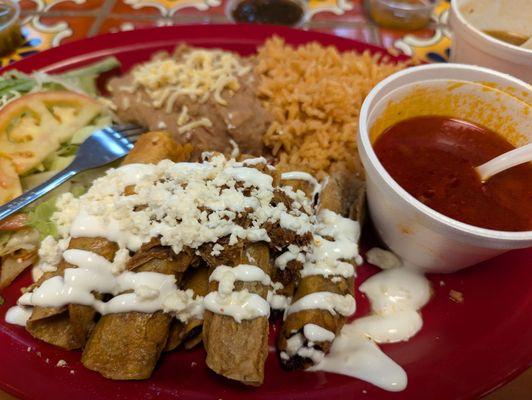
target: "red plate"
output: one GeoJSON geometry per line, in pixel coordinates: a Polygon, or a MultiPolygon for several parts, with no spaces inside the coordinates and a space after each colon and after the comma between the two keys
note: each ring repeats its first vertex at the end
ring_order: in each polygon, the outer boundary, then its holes
{"type": "MultiPolygon", "coordinates": [[[[501,385],[532,363],[532,297],[531,248],[509,253],[459,273],[430,276],[434,290],[433,300],[422,310],[424,324],[422,331],[408,342],[382,346],[386,353],[406,369],[409,379],[408,389],[399,393],[389,393],[356,379],[327,373],[286,372],[281,369],[273,350],[267,360],[265,384],[260,388],[246,388],[220,378],[205,367],[203,349],[175,352],[163,356],[152,378],[148,381],[132,382],[109,381],[82,367],[79,352],[67,352],[35,340],[22,328],[4,323],[5,311],[15,303],[22,287],[30,283],[29,273],[4,292],[5,303],[0,309],[0,387],[21,398],[65,400],[83,398],[98,399],[153,398],[168,399],[338,399],[466,399],[481,396],[501,385]],[[455,303],[448,298],[451,288],[464,294],[464,303],[455,303]],[[60,359],[67,361],[68,367],[55,366],[60,359]]],[[[34,55],[11,66],[27,72],[39,69],[51,72],[84,64],[107,55],[116,55],[126,69],[135,63],[148,58],[156,50],[171,49],[180,41],[202,47],[219,47],[250,55],[267,38],[274,34],[284,37],[288,43],[296,45],[315,40],[345,50],[384,52],[385,50],[355,41],[319,33],[267,26],[226,25],[220,26],[205,25],[157,28],[110,34],[75,42],[34,55]]],[[[377,269],[365,264],[359,268],[358,285],[377,269]]],[[[367,300],[357,293],[358,316],[368,312],[367,300]]],[[[367,229],[363,238],[364,248],[377,244],[367,229]]]]}

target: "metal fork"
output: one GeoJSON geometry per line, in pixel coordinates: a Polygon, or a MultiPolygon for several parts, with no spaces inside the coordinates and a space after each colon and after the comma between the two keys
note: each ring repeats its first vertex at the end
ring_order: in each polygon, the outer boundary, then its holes
{"type": "Polygon", "coordinates": [[[45,182],[26,192],[20,196],[0,207],[0,221],[15,213],[62,184],[77,174],[84,171],[106,165],[123,157],[132,149],[134,144],[139,136],[147,130],[135,124],[128,124],[126,125],[119,125],[102,128],[94,132],[80,145],[75,158],[69,166],[45,182]]]}

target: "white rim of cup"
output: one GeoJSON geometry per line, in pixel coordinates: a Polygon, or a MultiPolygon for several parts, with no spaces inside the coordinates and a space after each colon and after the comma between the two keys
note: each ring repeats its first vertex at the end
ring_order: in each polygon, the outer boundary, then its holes
{"type": "MultiPolygon", "coordinates": [[[[359,134],[360,144],[366,152],[369,160],[373,165],[377,172],[398,196],[403,200],[409,203],[419,211],[433,220],[444,224],[457,232],[470,234],[489,239],[496,239],[512,241],[528,241],[532,240],[532,230],[526,231],[501,231],[484,228],[479,227],[458,221],[443,214],[425,205],[410,194],[397,183],[386,170],[379,160],[373,148],[370,138],[368,126],[368,119],[370,115],[370,105],[382,89],[397,78],[414,73],[420,70],[439,70],[458,68],[488,73],[520,86],[528,87],[532,93],[532,87],[526,83],[509,75],[483,67],[449,63],[447,64],[431,64],[411,67],[393,74],[383,80],[374,87],[366,97],[362,105],[359,120],[359,134]]],[[[424,79],[417,82],[420,83],[428,79],[424,79]]],[[[452,80],[452,78],[440,78],[452,80]]]]}
{"type": "MultiPolygon", "coordinates": [[[[504,57],[508,57],[508,51],[513,52],[515,57],[523,57],[527,58],[532,56],[532,50],[527,49],[514,45],[505,42],[494,38],[478,29],[475,27],[465,19],[459,8],[458,2],[462,0],[451,0],[451,8],[452,12],[465,30],[466,30],[478,40],[483,40],[488,42],[492,47],[488,46],[484,48],[484,50],[497,56],[504,57]]],[[[468,38],[464,37],[463,39],[469,42],[468,38]]],[[[524,63],[525,65],[529,65],[531,63],[524,63]]],[[[516,60],[519,64],[519,59],[516,60]]]]}

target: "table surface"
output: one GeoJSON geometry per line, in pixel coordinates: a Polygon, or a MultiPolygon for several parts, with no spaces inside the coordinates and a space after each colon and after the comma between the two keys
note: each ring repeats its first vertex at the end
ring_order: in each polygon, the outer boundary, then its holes
{"type": "MultiPolygon", "coordinates": [[[[2,67],[35,53],[67,42],[108,32],[114,32],[145,27],[184,24],[229,23],[225,10],[225,1],[217,0],[19,0],[21,7],[21,22],[25,43],[12,54],[0,59],[2,67]]],[[[436,62],[445,62],[448,57],[450,42],[450,33],[447,27],[449,0],[441,0],[433,13],[431,23],[427,28],[413,32],[398,31],[380,28],[371,21],[364,12],[363,0],[309,0],[310,16],[302,28],[315,30],[355,39],[398,51],[423,61],[436,62]]],[[[532,398],[532,368],[513,381],[485,398],[488,400],[528,400],[532,398]]],[[[15,398],[0,391],[0,400],[11,400],[15,398]]]]}
{"type": "MultiPolygon", "coordinates": [[[[21,7],[22,30],[25,40],[24,44],[16,51],[0,60],[3,66],[37,52],[74,40],[103,33],[145,27],[183,24],[228,23],[225,7],[227,0],[19,0],[21,7]]],[[[449,0],[440,0],[434,12],[429,27],[415,32],[396,31],[377,27],[364,13],[364,0],[309,0],[309,16],[302,28],[325,32],[358,40],[389,48],[395,47],[399,51],[422,60],[437,62],[446,61],[450,43],[450,35],[446,26],[449,6],[449,0]]]]}

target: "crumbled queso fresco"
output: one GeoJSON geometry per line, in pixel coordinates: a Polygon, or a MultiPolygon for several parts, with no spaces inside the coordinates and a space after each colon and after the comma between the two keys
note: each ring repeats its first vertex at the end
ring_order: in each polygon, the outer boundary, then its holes
{"type": "MultiPolygon", "coordinates": [[[[60,198],[61,206],[53,217],[64,236],[58,240],[46,238],[40,251],[39,273],[53,271],[62,259],[74,267],[65,269],[64,274],[50,277],[31,292],[24,293],[8,316],[11,322],[24,325],[34,306],[57,307],[72,303],[89,305],[101,314],[132,311],[151,312],[162,310],[183,321],[193,316],[200,318],[204,309],[232,316],[236,321],[269,315],[270,307],[287,309],[291,300],[275,293],[283,287],[279,282],[273,282],[259,267],[243,264],[229,269],[220,265],[210,279],[220,279],[219,288],[227,289],[211,293],[203,299],[192,292],[179,290],[174,276],[148,272],[133,272],[125,269],[131,254],[155,238],[178,254],[184,249],[198,249],[207,242],[212,244],[211,255],[216,257],[228,246],[243,240],[249,242],[266,242],[284,252],[275,263],[282,270],[291,259],[303,263],[302,275],[353,276],[354,266],[342,260],[356,259],[358,255],[357,243],[359,231],[357,223],[328,210],[321,210],[317,215],[312,196],[280,184],[281,179],[262,157],[240,162],[220,155],[206,154],[203,162],[197,163],[162,161],[156,165],[132,164],[109,170],[106,175],[96,180],[88,191],[78,199],[68,194],[60,198]],[[117,244],[119,248],[112,261],[90,251],[69,248],[70,238],[101,237],[117,244]],[[252,277],[270,288],[267,299],[246,291],[234,291],[234,280],[245,280],[252,277]],[[301,247],[292,244],[283,248],[278,236],[280,230],[300,238],[301,247]],[[93,292],[114,294],[108,303],[95,297],[93,292]]],[[[314,300],[332,303],[324,306],[346,315],[354,312],[354,299],[351,295],[341,296],[326,292],[319,299],[299,299],[287,312],[314,307],[314,300]]],[[[304,179],[309,180],[305,174],[298,173],[304,179]]]]}
{"type": "MultiPolygon", "coordinates": [[[[171,246],[177,255],[185,247],[196,248],[204,243],[214,242],[225,236],[229,236],[229,244],[235,244],[240,238],[253,242],[270,241],[264,223],[279,223],[281,227],[302,234],[310,231],[314,218],[310,202],[302,191],[295,192],[287,186],[280,189],[292,200],[292,206],[289,210],[283,202],[273,204],[274,193],[273,178],[244,162],[226,159],[220,155],[202,163],[176,163],[166,160],[156,165],[133,164],[109,171],[106,176],[97,179],[87,193],[76,200],[67,194],[54,218],[63,233],[70,226],[69,234],[73,237],[105,237],[132,251],[137,251],[142,244],[149,242],[151,238],[159,237],[163,246],[171,246]],[[251,223],[245,228],[234,221],[245,216],[251,223]],[[124,190],[133,184],[135,188],[134,193],[127,195],[124,190]]],[[[214,256],[223,248],[218,245],[213,250],[214,256]]]]}

